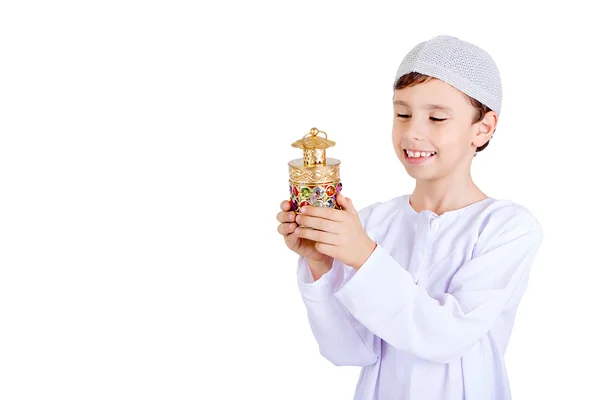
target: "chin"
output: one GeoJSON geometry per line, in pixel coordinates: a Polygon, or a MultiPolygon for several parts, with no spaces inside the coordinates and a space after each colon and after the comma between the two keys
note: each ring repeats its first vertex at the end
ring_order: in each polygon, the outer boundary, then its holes
{"type": "Polygon", "coordinates": [[[406,171],[409,176],[416,180],[426,181],[429,180],[433,180],[437,178],[433,172],[434,171],[429,171],[422,169],[416,169],[411,166],[404,165],[406,171]]]}
{"type": "Polygon", "coordinates": [[[427,181],[436,180],[440,178],[441,172],[438,165],[434,163],[427,165],[416,165],[408,163],[405,159],[402,159],[401,162],[408,175],[414,179],[422,181],[427,181]]]}

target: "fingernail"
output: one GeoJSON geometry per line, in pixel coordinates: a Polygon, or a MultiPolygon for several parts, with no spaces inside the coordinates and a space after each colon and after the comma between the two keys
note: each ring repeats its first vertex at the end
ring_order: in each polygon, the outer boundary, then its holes
{"type": "Polygon", "coordinates": [[[305,213],[307,209],[306,206],[302,206],[304,207],[301,207],[300,211],[301,213],[305,213]]]}

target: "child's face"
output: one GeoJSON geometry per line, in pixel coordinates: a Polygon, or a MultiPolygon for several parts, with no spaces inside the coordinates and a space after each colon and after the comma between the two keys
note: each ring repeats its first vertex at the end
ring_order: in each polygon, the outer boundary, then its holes
{"type": "Polygon", "coordinates": [[[472,123],[475,110],[463,93],[451,86],[437,79],[432,79],[426,82],[394,91],[393,144],[397,155],[411,177],[420,180],[430,180],[442,178],[453,174],[468,173],[475,149],[485,143],[493,131],[489,117],[476,124],[472,123]],[[424,154],[415,157],[417,151],[424,154]]]}

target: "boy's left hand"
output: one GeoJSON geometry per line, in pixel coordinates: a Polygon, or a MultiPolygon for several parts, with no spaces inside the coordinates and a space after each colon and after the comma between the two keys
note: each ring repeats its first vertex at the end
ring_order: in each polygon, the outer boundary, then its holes
{"type": "Polygon", "coordinates": [[[301,210],[301,214],[296,216],[296,223],[315,229],[297,227],[294,233],[301,237],[317,242],[315,248],[321,253],[339,260],[345,264],[358,270],[370,256],[377,246],[375,242],[367,235],[362,226],[359,216],[350,199],[338,192],[336,200],[343,210],[323,207],[305,206],[306,211],[301,210]]]}

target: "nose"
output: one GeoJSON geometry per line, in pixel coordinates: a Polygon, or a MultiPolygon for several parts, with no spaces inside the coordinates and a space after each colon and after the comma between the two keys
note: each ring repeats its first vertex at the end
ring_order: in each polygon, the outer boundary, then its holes
{"type": "Polygon", "coordinates": [[[418,141],[423,141],[423,139],[421,135],[417,133],[419,131],[412,131],[409,135],[409,137],[407,137],[411,140],[418,141]]]}
{"type": "Polygon", "coordinates": [[[402,130],[404,138],[409,142],[414,141],[424,141],[424,134],[425,130],[416,120],[416,118],[411,118],[410,120],[406,121],[402,124],[403,126],[402,130]]]}

